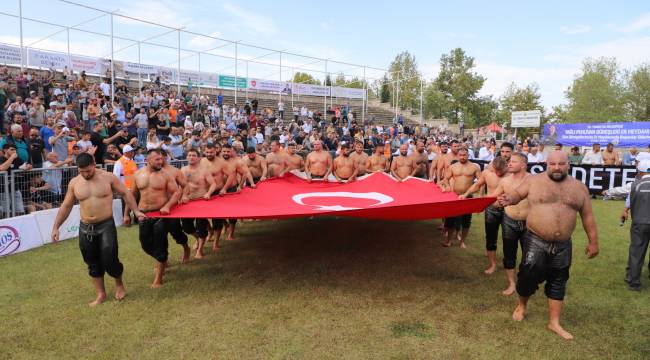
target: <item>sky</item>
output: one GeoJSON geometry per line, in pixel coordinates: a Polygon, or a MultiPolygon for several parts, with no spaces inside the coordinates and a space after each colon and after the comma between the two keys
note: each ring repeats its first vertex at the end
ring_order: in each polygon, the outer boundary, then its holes
{"type": "MultiPolygon", "coordinates": [[[[564,94],[579,71],[586,57],[615,57],[623,69],[631,69],[650,60],[650,1],[437,1],[296,1],[120,0],[111,1],[73,0],[75,2],[133,17],[241,43],[236,49],[238,59],[251,60],[237,62],[237,75],[277,80],[291,78],[293,71],[305,71],[320,79],[324,76],[326,63],[310,57],[327,58],[327,71],[362,77],[364,68],[353,65],[365,65],[367,78],[381,78],[383,71],[369,68],[385,69],[399,52],[408,51],[415,56],[420,70],[428,80],[436,77],[440,55],[460,46],[476,60],[476,72],[487,78],[481,94],[499,97],[511,82],[522,87],[534,82],[539,85],[543,104],[548,108],[566,102],[564,94]],[[280,54],[281,50],[283,71],[279,71],[280,54]],[[287,53],[311,56],[298,57],[287,53]]],[[[113,29],[116,36],[157,44],[140,44],[140,62],[153,65],[177,67],[177,31],[114,16],[113,29]]],[[[78,28],[104,34],[110,34],[110,17],[93,10],[56,0],[22,0],[23,16],[71,27],[91,19],[78,28]]],[[[231,43],[186,33],[181,33],[181,69],[199,69],[199,57],[195,52],[213,49],[200,56],[200,71],[235,74],[235,46],[231,43]]],[[[61,28],[25,20],[23,24],[24,44],[48,50],[67,51],[67,32],[61,28]]],[[[110,38],[70,29],[70,51],[77,54],[110,58],[110,38]]],[[[3,25],[0,29],[0,43],[19,44],[19,24],[16,18],[0,15],[3,25]]],[[[113,44],[116,59],[138,62],[137,42],[117,39],[113,44]]],[[[2,12],[18,15],[18,0],[6,0],[2,12]]]]}

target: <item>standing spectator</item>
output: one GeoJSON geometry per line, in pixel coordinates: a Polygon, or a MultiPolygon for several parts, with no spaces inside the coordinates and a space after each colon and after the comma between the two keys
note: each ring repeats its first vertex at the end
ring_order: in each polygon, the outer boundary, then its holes
{"type": "Polygon", "coordinates": [[[39,129],[36,127],[32,127],[29,132],[29,137],[28,141],[29,149],[29,156],[31,160],[30,162],[34,168],[43,168],[43,160],[45,152],[45,144],[43,140],[40,136],[39,129]]]}
{"type": "Polygon", "coordinates": [[[284,103],[280,100],[278,103],[278,111],[280,119],[284,120],[284,113],[285,107],[284,103]]]}
{"type": "Polygon", "coordinates": [[[636,147],[632,147],[629,151],[624,153],[622,163],[624,165],[628,165],[628,166],[637,164],[636,163],[636,159],[638,154],[638,150],[636,147]]]}
{"type": "Polygon", "coordinates": [[[107,151],[103,158],[104,164],[109,165],[113,165],[119,160],[122,155],[116,146],[112,144],[111,144],[107,146],[107,151]]]}
{"type": "Polygon", "coordinates": [[[137,166],[133,159],[135,152],[134,148],[130,145],[126,144],[123,149],[123,155],[114,163],[113,172],[127,188],[127,189],[132,190],[134,185],[135,173],[137,170],[137,166]]]}
{"type": "Polygon", "coordinates": [[[596,143],[592,145],[592,150],[586,152],[582,160],[582,164],[602,165],[603,161],[601,152],[600,148],[600,144],[596,143]]]}
{"type": "MultiPolygon", "coordinates": [[[[0,171],[6,171],[10,173],[15,170],[27,170],[31,169],[31,165],[23,161],[18,154],[16,146],[14,143],[5,143],[1,146],[5,156],[0,156],[0,171]]],[[[16,212],[21,214],[25,212],[22,193],[24,191],[28,191],[24,177],[22,174],[18,174],[13,178],[16,182],[15,186],[16,190],[13,195],[13,202],[16,212]]],[[[3,204],[3,209],[6,209],[9,204],[3,204]]],[[[1,198],[0,201],[4,201],[4,197],[1,198]]]]}
{"type": "Polygon", "coordinates": [[[171,131],[171,135],[169,136],[171,140],[170,147],[170,152],[172,157],[177,160],[185,158],[184,153],[184,144],[188,139],[183,137],[183,132],[182,128],[174,127],[171,131]]]}
{"type": "Polygon", "coordinates": [[[10,130],[11,135],[10,135],[0,140],[0,148],[4,148],[4,144],[12,144],[16,150],[17,155],[23,163],[29,163],[29,147],[27,143],[24,138],[24,134],[22,126],[18,124],[12,124],[10,130]]]}
{"type": "Polygon", "coordinates": [[[4,125],[5,105],[6,107],[8,97],[7,96],[7,83],[1,80],[0,85],[0,133],[4,133],[4,125]]]}
{"type": "Polygon", "coordinates": [[[67,159],[69,155],[69,150],[68,143],[75,139],[69,135],[70,130],[66,127],[64,122],[60,122],[56,124],[55,129],[54,135],[49,138],[48,141],[52,148],[52,151],[56,153],[59,159],[67,159]]]}
{"type": "Polygon", "coordinates": [[[105,100],[110,101],[111,92],[110,77],[105,79],[104,80],[100,85],[100,88],[105,99],[105,100]]]}
{"type": "MultiPolygon", "coordinates": [[[[149,126],[148,117],[145,112],[145,108],[141,107],[139,112],[134,118],[137,128],[137,133],[138,143],[140,147],[144,147],[146,142],[146,136],[149,126]]],[[[155,128],[154,131],[155,134],[155,128]]]]}
{"type": "Polygon", "coordinates": [[[479,150],[478,159],[481,160],[488,161],[492,161],[494,158],[494,152],[489,151],[491,150],[486,140],[482,140],[481,142],[481,146],[479,150]]]}
{"type": "MultiPolygon", "coordinates": [[[[150,129],[147,137],[145,145],[147,150],[156,149],[157,149],[161,148],[162,142],[157,136],[156,133],[156,129],[150,129]]],[[[166,138],[169,136],[166,136],[162,138],[166,138]]]]}
{"type": "Polygon", "coordinates": [[[638,176],[631,187],[631,191],[627,201],[625,209],[622,215],[623,222],[627,217],[631,210],[632,223],[630,231],[631,243],[630,241],[627,271],[625,281],[628,285],[629,290],[636,291],[640,291],[641,285],[640,277],[645,260],[647,249],[650,242],[650,207],[647,205],[650,204],[650,160],[643,160],[637,166],[638,176]]]}
{"type": "Polygon", "coordinates": [[[45,122],[45,107],[41,104],[39,100],[33,100],[30,107],[28,111],[28,122],[30,126],[34,126],[40,129],[40,128],[44,126],[45,122]]]}
{"type": "Polygon", "coordinates": [[[579,165],[582,163],[583,157],[578,146],[575,146],[571,148],[571,152],[568,156],[569,161],[571,165],[579,165]]]}
{"type": "Polygon", "coordinates": [[[27,78],[27,72],[26,70],[24,71],[19,73],[16,78],[15,80],[17,89],[17,96],[19,96],[25,99],[30,96],[29,95],[29,81],[27,78]]]}

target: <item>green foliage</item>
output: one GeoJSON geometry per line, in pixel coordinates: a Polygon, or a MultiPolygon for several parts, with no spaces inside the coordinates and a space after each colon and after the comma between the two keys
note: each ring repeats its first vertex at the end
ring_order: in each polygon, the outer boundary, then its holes
{"type": "Polygon", "coordinates": [[[385,74],[382,81],[380,88],[380,101],[383,103],[388,103],[390,100],[391,93],[390,92],[390,88],[389,88],[387,75],[385,74]]]}
{"type": "Polygon", "coordinates": [[[332,83],[331,78],[329,74],[327,74],[325,79],[324,84],[326,86],[332,86],[332,83]]]}
{"type": "Polygon", "coordinates": [[[320,81],[316,79],[311,75],[307,73],[300,72],[296,72],[294,75],[293,79],[293,83],[310,84],[316,85],[320,85],[321,83],[320,81]]]}
{"type": "Polygon", "coordinates": [[[516,85],[513,81],[508,87],[499,100],[500,105],[497,118],[500,123],[504,123],[509,126],[511,119],[512,111],[521,111],[540,110],[543,117],[545,111],[543,106],[541,103],[541,95],[539,92],[539,86],[534,83],[522,88],[516,86],[516,85]]]}
{"type": "Polygon", "coordinates": [[[626,120],[625,108],[624,104],[625,92],[623,77],[615,58],[605,58],[593,59],[589,58],[584,61],[582,71],[565,93],[569,102],[567,106],[565,121],[570,122],[597,122],[620,121],[626,120]]]}
{"type": "Polygon", "coordinates": [[[402,109],[419,109],[420,83],[420,73],[417,67],[417,63],[415,57],[406,51],[397,55],[389,67],[390,80],[399,87],[399,107],[402,109]]]}
{"type": "MultiPolygon", "coordinates": [[[[448,54],[442,54],[440,62],[440,71],[438,76],[435,80],[436,88],[443,94],[449,105],[447,116],[452,122],[458,122],[461,118],[461,114],[470,114],[478,108],[476,104],[478,91],[482,88],[485,78],[473,71],[475,65],[474,58],[469,56],[460,48],[456,48],[448,54]]],[[[488,103],[486,99],[480,100],[484,105],[488,103]]],[[[473,120],[471,117],[464,120],[473,120]]],[[[475,113],[474,120],[478,117],[475,113]]],[[[481,104],[479,108],[484,108],[481,104]]]]}
{"type": "Polygon", "coordinates": [[[627,85],[627,89],[625,97],[626,107],[627,112],[631,118],[637,121],[650,121],[650,65],[646,64],[643,64],[627,75],[626,79],[627,85]]]}

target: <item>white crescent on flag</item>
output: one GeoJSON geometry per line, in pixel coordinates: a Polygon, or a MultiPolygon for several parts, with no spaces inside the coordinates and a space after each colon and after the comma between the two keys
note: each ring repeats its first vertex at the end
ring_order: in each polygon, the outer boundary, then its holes
{"type": "Polygon", "coordinates": [[[317,206],[313,210],[326,211],[334,211],[357,210],[362,208],[352,207],[347,207],[339,205],[311,205],[303,203],[303,199],[318,197],[318,198],[335,197],[376,200],[378,202],[369,206],[376,206],[385,204],[395,201],[391,196],[376,192],[358,193],[350,192],[315,192],[311,193],[303,193],[292,196],[292,200],[299,205],[317,206]]]}

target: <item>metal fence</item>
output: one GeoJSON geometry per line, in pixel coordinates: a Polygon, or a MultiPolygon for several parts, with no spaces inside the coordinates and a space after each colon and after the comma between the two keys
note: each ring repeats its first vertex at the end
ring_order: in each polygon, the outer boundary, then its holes
{"type": "MultiPolygon", "coordinates": [[[[58,208],[63,200],[71,180],[78,175],[78,168],[74,166],[60,166],[62,167],[35,168],[28,170],[16,170],[9,172],[4,171],[0,172],[0,219],[18,216],[45,209],[58,208]]],[[[187,160],[173,160],[168,163],[175,167],[180,168],[188,164],[187,160]]],[[[98,165],[96,166],[109,172],[113,172],[113,164],[98,165]]],[[[147,163],[139,162],[138,168],[144,167],[147,163]]]]}

